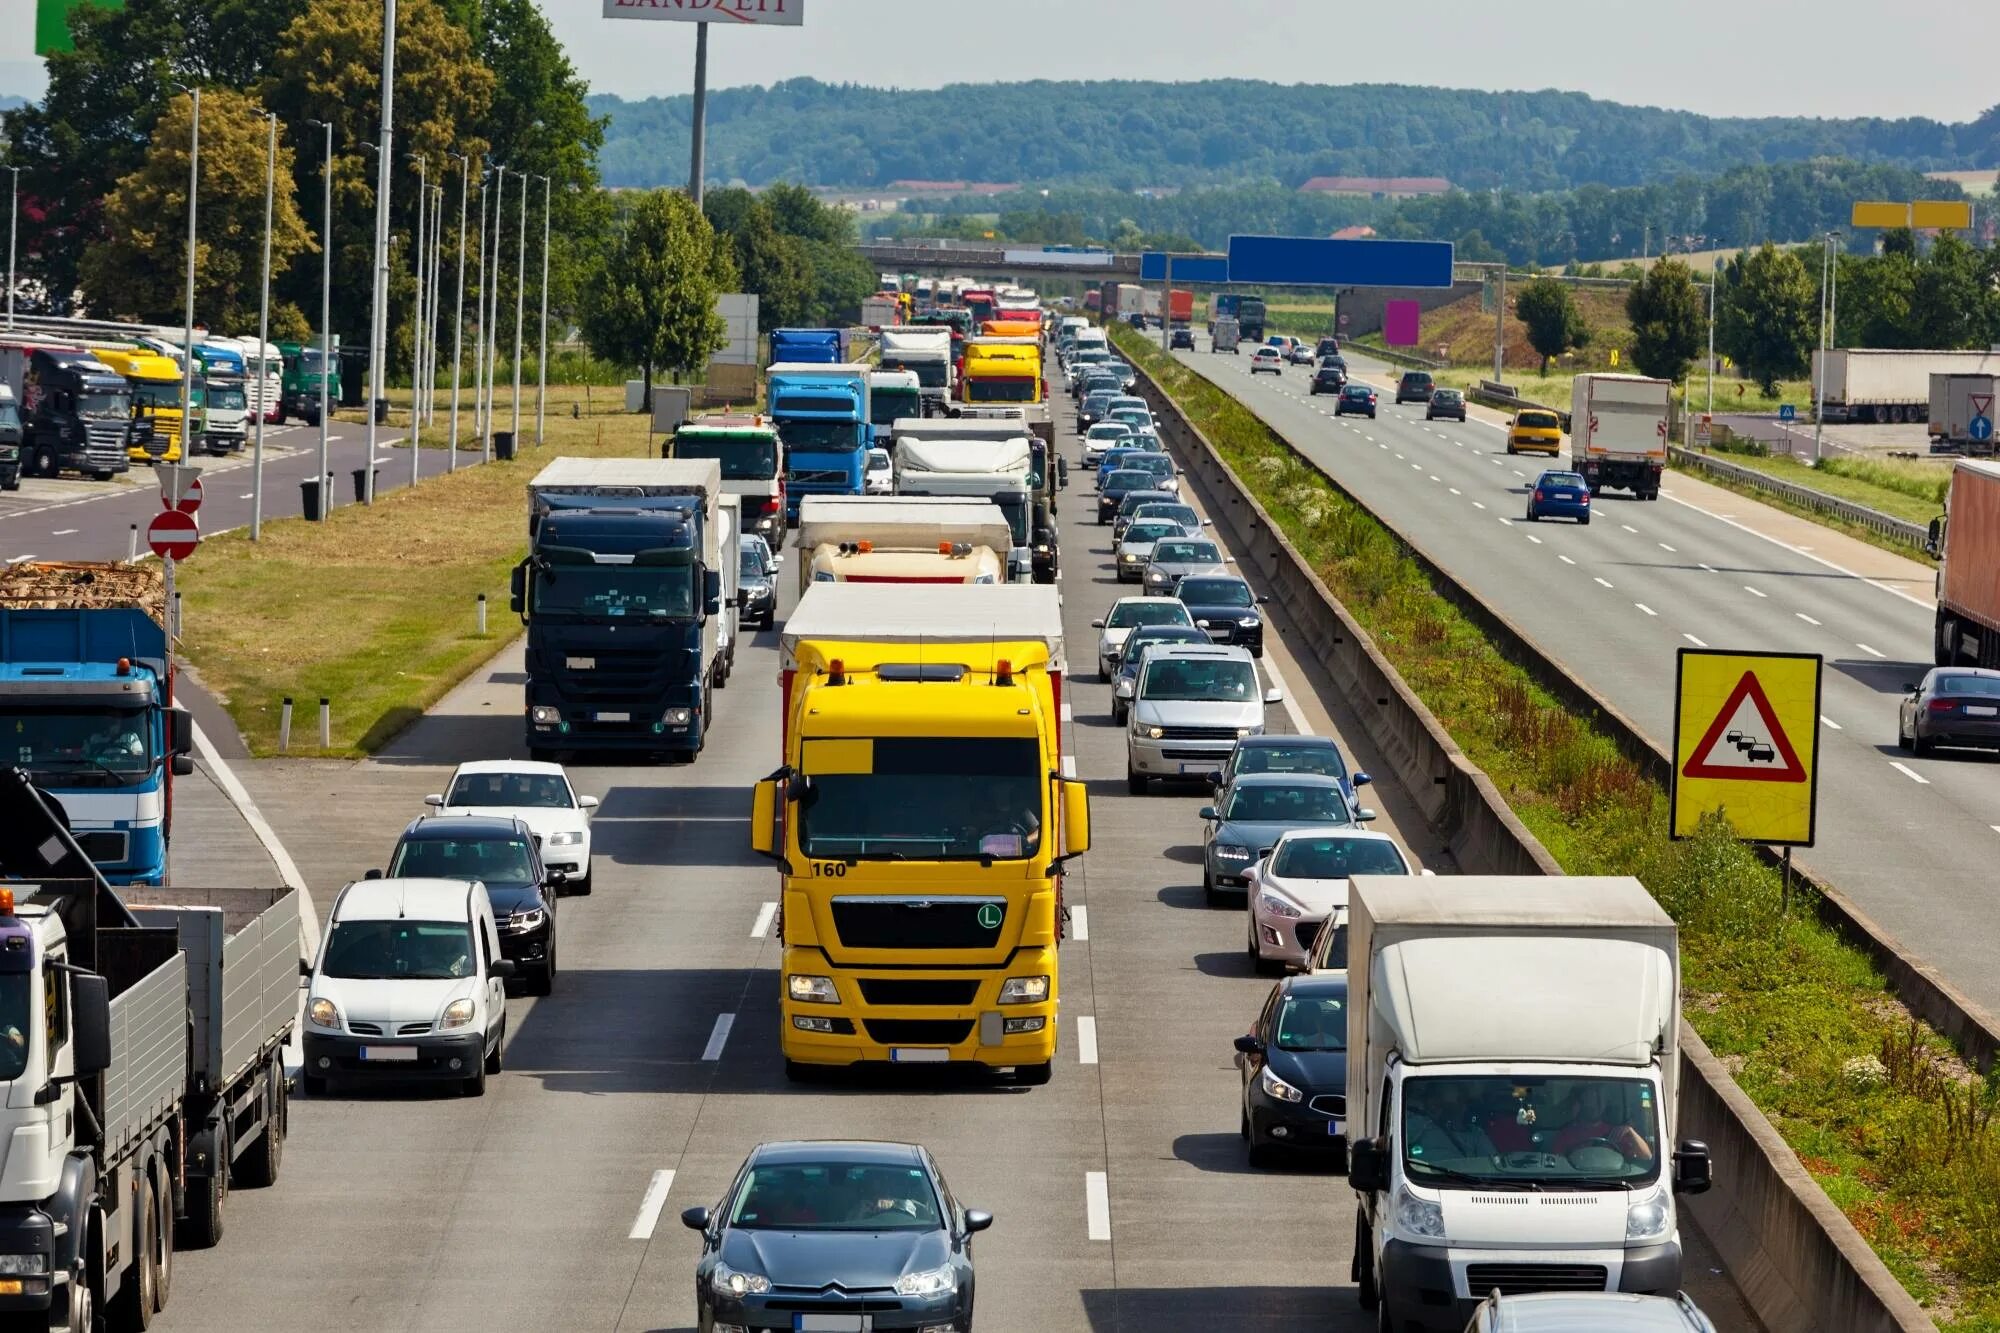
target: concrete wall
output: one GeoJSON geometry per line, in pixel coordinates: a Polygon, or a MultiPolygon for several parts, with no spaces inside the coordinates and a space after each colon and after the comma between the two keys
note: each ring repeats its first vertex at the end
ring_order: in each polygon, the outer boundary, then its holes
{"type": "MultiPolygon", "coordinates": [[[[1458,281],[1448,288],[1360,288],[1343,290],[1340,297],[1340,313],[1348,317],[1348,325],[1339,331],[1342,337],[1355,337],[1382,331],[1385,304],[1391,300],[1409,300],[1417,302],[1421,312],[1428,312],[1481,292],[1484,284],[1477,281],[1458,281]]],[[[1412,350],[1429,357],[1433,349],[1420,347],[1412,350]]]]}

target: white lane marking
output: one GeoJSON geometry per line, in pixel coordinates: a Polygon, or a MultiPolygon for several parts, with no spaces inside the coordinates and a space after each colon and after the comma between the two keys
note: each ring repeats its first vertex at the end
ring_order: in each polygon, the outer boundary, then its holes
{"type": "Polygon", "coordinates": [[[1429,479],[1437,483],[1441,484],[1441,480],[1436,474],[1430,474],[1429,479]]]}
{"type": "Polygon", "coordinates": [[[1866,652],[1879,659],[1885,659],[1888,655],[1864,643],[1857,643],[1856,646],[1866,652]]]}
{"type": "Polygon", "coordinates": [[[1768,595],[1751,585],[1743,585],[1744,591],[1760,598],[1766,598],[1768,595]]]}
{"type": "Polygon", "coordinates": [[[1498,521],[1504,526],[1511,526],[1509,519],[1503,516],[1496,516],[1498,521]]]}
{"type": "Polygon", "coordinates": [[[1060,767],[1062,776],[1067,779],[1074,779],[1076,775],[1076,761],[1075,756],[1066,754],[1061,759],[1060,767]]]}
{"type": "Polygon", "coordinates": [[[1574,566],[1577,563],[1571,558],[1566,555],[1559,554],[1558,557],[1563,563],[1574,566]]]}
{"type": "Polygon", "coordinates": [[[1073,710],[1071,704],[1066,702],[1061,705],[1060,712],[1061,721],[1066,724],[1073,722],[1073,710]]]}
{"type": "Polygon", "coordinates": [[[670,1169],[661,1169],[654,1172],[628,1236],[632,1240],[651,1240],[676,1173],[670,1169]]]}
{"type": "Polygon", "coordinates": [[[1268,656],[1262,662],[1271,686],[1282,693],[1282,705],[1297,734],[1308,736],[1314,734],[1313,728],[1303,714],[1285,678],[1272,658],[1268,656]]]}
{"type": "Polygon", "coordinates": [[[1708,572],[1715,573],[1719,572],[1712,566],[1704,562],[1697,562],[1702,569],[1708,572]]]}
{"type": "Polygon", "coordinates": [[[701,1058],[704,1062],[714,1062],[720,1059],[732,1027],[734,1018],[734,1013],[724,1013],[718,1015],[710,1037],[703,1051],[701,1058]]]}
{"type": "Polygon", "coordinates": [[[1514,475],[1524,478],[1528,475],[1519,469],[1513,469],[1514,475]]]}
{"type": "Polygon", "coordinates": [[[1538,544],[1543,544],[1542,539],[1532,534],[1524,534],[1531,543],[1538,544]]]}
{"type": "Polygon", "coordinates": [[[1621,524],[1622,529],[1630,533],[1637,534],[1638,529],[1628,524],[1621,524]]]}
{"type": "Polygon", "coordinates": [[[1658,613],[1648,606],[1642,603],[1635,602],[1634,605],[1645,614],[1649,616],[1657,616],[1658,613]]]}
{"type": "Polygon", "coordinates": [[[1892,766],[1907,777],[1921,785],[1930,785],[1930,781],[1899,761],[1890,761],[1892,766]]]}
{"type": "Polygon", "coordinates": [[[254,498],[254,493],[244,493],[238,496],[240,500],[248,500],[254,498]]]}
{"type": "Polygon", "coordinates": [[[1405,456],[1399,452],[1394,455],[1399,460],[1404,460],[1405,456]]]}
{"type": "Polygon", "coordinates": [[[1820,720],[1827,728],[1838,731],[1843,729],[1840,724],[1836,723],[1824,715],[1821,715],[1820,720]]]}
{"type": "Polygon", "coordinates": [[[1486,506],[1481,502],[1473,501],[1474,507],[1485,511],[1486,506]]]}
{"type": "Polygon", "coordinates": [[[1796,553],[1825,567],[1929,611],[1934,609],[1934,604],[1873,579],[1868,578],[1830,560],[1812,553],[1810,549],[1792,544],[1743,524],[1725,515],[1719,514],[1662,491],[1663,498],[1700,513],[1705,514],[1739,530],[1796,553]]]}
{"type": "Polygon", "coordinates": [[[1075,941],[1087,941],[1089,937],[1088,926],[1088,909],[1086,905],[1078,905],[1070,908],[1070,936],[1075,941]]]}
{"type": "Polygon", "coordinates": [[[1600,576],[1594,576],[1594,581],[1607,589],[1611,589],[1615,586],[1600,576]]]}
{"type": "Polygon", "coordinates": [[[1419,463],[1411,463],[1413,470],[1423,471],[1423,465],[1419,463]]]}
{"type": "Polygon", "coordinates": [[[1077,1020],[1077,1042],[1079,1063],[1083,1065],[1095,1065],[1099,1063],[1095,1017],[1087,1016],[1080,1016],[1077,1020]]]}
{"type": "Polygon", "coordinates": [[[1704,641],[1692,634],[1684,632],[1683,637],[1700,649],[1709,647],[1704,641]]]}
{"type": "Polygon", "coordinates": [[[56,536],[73,535],[80,530],[72,528],[72,529],[55,530],[51,535],[56,536]]]}
{"type": "MultiPolygon", "coordinates": [[[[1497,467],[1504,467],[1505,465],[1501,459],[1496,458],[1491,460],[1493,466],[1497,467]]],[[[1522,473],[1517,473],[1517,475],[1526,475],[1522,473]]]]}
{"type": "Polygon", "coordinates": [[[778,908],[778,902],[768,901],[761,904],[750,932],[750,937],[756,939],[765,938],[774,919],[778,908]]]}
{"type": "Polygon", "coordinates": [[[311,893],[300,870],[235,773],[221,757],[197,721],[192,728],[192,738],[201,761],[269,855],[282,883],[300,893],[301,925],[301,957],[316,960],[319,951],[321,928],[311,893]]]}
{"type": "Polygon", "coordinates": [[[1813,626],[1820,626],[1822,622],[1803,612],[1795,612],[1796,617],[1813,626]]]}
{"type": "Polygon", "coordinates": [[[1086,1194],[1087,1238],[1094,1241],[1108,1241],[1111,1237],[1107,1174],[1101,1171],[1087,1171],[1085,1180],[1086,1194]]]}
{"type": "Polygon", "coordinates": [[[1461,494],[1458,488],[1450,487],[1448,489],[1450,494],[1456,496],[1461,494]]]}

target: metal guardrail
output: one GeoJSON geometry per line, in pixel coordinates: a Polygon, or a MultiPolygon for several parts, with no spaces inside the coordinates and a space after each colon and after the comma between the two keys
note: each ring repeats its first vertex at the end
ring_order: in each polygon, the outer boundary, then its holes
{"type": "Polygon", "coordinates": [[[1787,501],[1868,529],[1897,542],[1920,550],[1925,546],[1927,527],[1890,516],[1874,509],[1838,498],[1802,485],[1777,478],[1753,468],[1731,463],[1677,446],[1669,446],[1670,459],[1675,463],[1783,498],[1787,501]]]}

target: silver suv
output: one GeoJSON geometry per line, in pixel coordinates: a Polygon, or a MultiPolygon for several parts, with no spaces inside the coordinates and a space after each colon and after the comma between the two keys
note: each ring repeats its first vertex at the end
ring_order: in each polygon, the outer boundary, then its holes
{"type": "Polygon", "coordinates": [[[1128,729],[1128,788],[1132,795],[1146,794],[1151,778],[1206,781],[1219,771],[1240,738],[1264,733],[1264,706],[1283,701],[1281,690],[1261,691],[1256,665],[1247,649],[1235,646],[1161,645],[1145,654],[1130,709],[1128,729]]]}

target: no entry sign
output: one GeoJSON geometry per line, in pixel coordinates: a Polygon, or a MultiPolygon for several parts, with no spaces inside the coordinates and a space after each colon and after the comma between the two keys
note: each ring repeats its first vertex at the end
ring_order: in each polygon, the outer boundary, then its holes
{"type": "Polygon", "coordinates": [[[192,514],[178,510],[164,510],[153,519],[147,530],[147,541],[154,554],[162,559],[183,560],[191,556],[200,541],[197,520],[192,514]]]}

